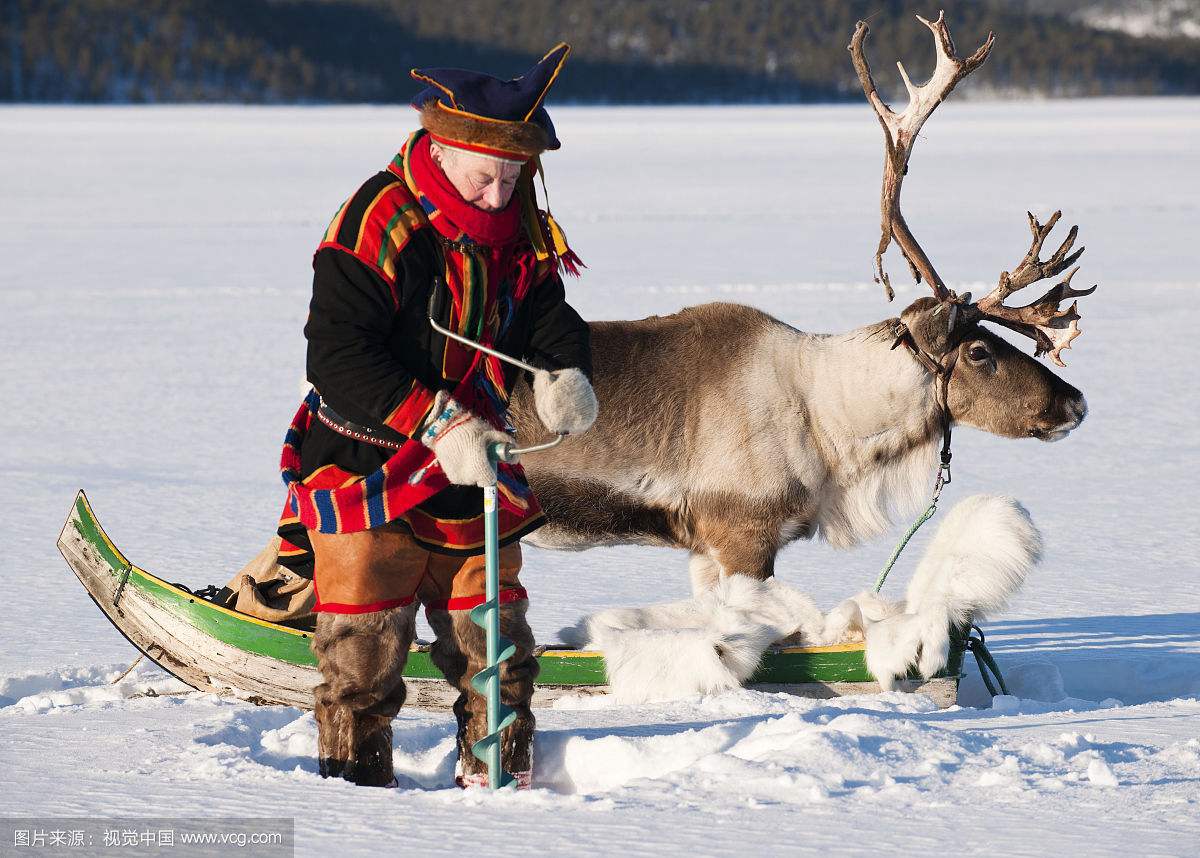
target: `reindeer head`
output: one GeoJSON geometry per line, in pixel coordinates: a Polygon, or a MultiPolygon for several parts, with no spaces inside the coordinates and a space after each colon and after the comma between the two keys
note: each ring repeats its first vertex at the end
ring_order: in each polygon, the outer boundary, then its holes
{"type": "Polygon", "coordinates": [[[951,330],[946,321],[946,305],[931,296],[916,299],[901,313],[902,334],[911,339],[913,347],[932,359],[938,371],[948,366],[949,374],[944,396],[954,421],[1000,436],[1015,438],[1031,437],[1046,441],[1060,440],[1081,423],[1087,412],[1086,402],[1081,392],[1053,372],[1043,363],[1022,352],[1010,343],[977,323],[960,321],[951,330]]]}
{"type": "Polygon", "coordinates": [[[900,193],[911,153],[922,125],[958,82],[984,63],[994,42],[994,33],[967,59],[959,58],[942,12],[934,23],[916,16],[933,33],[937,58],[933,75],[924,85],[913,85],[901,63],[898,69],[909,96],[909,105],[898,115],[879,97],[862,47],[869,29],[865,22],[858,22],[849,47],[860,83],[884,130],[885,156],[881,201],[881,235],[875,255],[875,281],[882,284],[889,301],[895,296],[883,266],[883,255],[893,239],[899,246],[917,283],[926,280],[934,296],[918,299],[902,312],[896,343],[904,342],[929,369],[943,379],[942,401],[954,420],[1001,436],[1059,440],[1082,422],[1087,410],[1082,394],[1035,359],[1046,353],[1057,366],[1065,366],[1060,355],[1080,334],[1076,301],[1063,311],[1062,302],[1090,294],[1096,287],[1078,291],[1069,285],[1078,268],[1071,267],[1084,250],[1071,251],[1079,230],[1075,226],[1049,260],[1040,259],[1043,244],[1062,214],[1056,211],[1044,225],[1028,213],[1034,242],[1015,270],[1001,273],[997,288],[976,302],[969,293],[958,295],[946,286],[906,223],[900,209],[900,193]],[[1021,308],[1003,304],[1012,293],[1043,279],[1055,277],[1071,268],[1064,278],[1036,301],[1021,308]],[[1032,359],[980,323],[994,322],[1033,339],[1036,345],[1032,359]]]}

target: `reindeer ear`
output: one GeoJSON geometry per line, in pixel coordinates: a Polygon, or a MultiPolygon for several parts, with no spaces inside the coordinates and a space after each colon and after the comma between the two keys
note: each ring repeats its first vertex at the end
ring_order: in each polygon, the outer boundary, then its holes
{"type": "Polygon", "coordinates": [[[918,347],[931,355],[940,355],[945,353],[957,337],[956,333],[951,331],[948,322],[947,313],[950,309],[947,304],[932,297],[927,296],[918,299],[910,304],[901,315],[901,321],[908,329],[918,347]]]}

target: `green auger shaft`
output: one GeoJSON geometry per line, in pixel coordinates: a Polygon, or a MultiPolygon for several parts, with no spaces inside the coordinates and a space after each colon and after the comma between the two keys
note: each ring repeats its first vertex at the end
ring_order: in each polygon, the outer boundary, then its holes
{"type": "MultiPolygon", "coordinates": [[[[515,654],[515,646],[499,634],[499,547],[497,489],[494,484],[483,488],[483,502],[485,539],[485,602],[471,611],[470,619],[485,630],[487,666],[472,677],[471,684],[487,700],[487,718],[488,734],[472,745],[472,753],[479,759],[487,763],[489,789],[496,790],[515,783],[513,776],[503,769],[501,755],[502,750],[501,735],[503,730],[515,720],[515,712],[502,704],[500,693],[500,664],[515,654]]],[[[497,444],[489,448],[489,456],[494,464],[501,456],[503,445],[497,444]]]]}

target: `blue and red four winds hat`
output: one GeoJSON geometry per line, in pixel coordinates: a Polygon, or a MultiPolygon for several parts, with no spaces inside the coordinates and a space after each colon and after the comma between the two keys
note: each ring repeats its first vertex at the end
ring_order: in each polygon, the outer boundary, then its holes
{"type": "Polygon", "coordinates": [[[570,53],[570,45],[561,42],[521,77],[504,81],[483,73],[455,68],[412,69],[412,78],[430,84],[413,99],[412,105],[420,111],[422,125],[434,140],[442,144],[488,156],[523,162],[561,146],[543,102],[570,53]]]}

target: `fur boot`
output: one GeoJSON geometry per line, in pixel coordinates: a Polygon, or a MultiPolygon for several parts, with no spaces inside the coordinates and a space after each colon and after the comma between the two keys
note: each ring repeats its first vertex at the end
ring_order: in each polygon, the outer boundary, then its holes
{"type": "MultiPolygon", "coordinates": [[[[456,768],[456,782],[462,786],[487,786],[487,765],[472,754],[472,746],[487,734],[487,700],[470,686],[471,677],[487,666],[485,630],[471,622],[468,610],[430,610],[427,616],[437,638],[429,653],[434,663],[461,693],[453,708],[458,722],[458,764],[456,768]]],[[[539,665],[533,655],[534,637],[526,619],[528,601],[522,600],[500,606],[500,634],[514,643],[516,650],[513,656],[501,664],[500,679],[501,702],[516,713],[515,721],[502,733],[501,756],[503,768],[515,776],[520,787],[529,787],[531,780],[535,720],[530,706],[539,665]]]]}
{"type": "Polygon", "coordinates": [[[402,674],[415,633],[415,604],[362,614],[320,613],[312,646],[324,681],[314,689],[315,711],[319,736],[319,764],[322,777],[340,777],[363,786],[389,786],[395,783],[392,760],[392,721],[404,702],[406,691],[402,674]]]}

